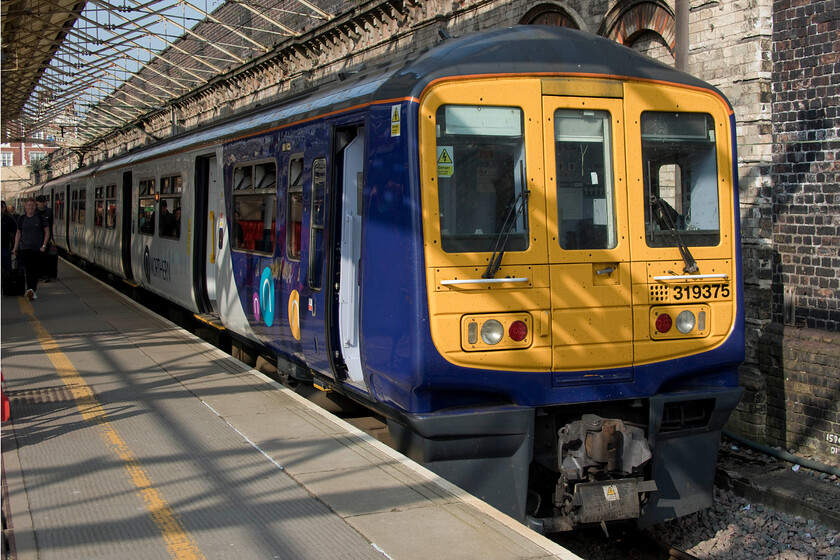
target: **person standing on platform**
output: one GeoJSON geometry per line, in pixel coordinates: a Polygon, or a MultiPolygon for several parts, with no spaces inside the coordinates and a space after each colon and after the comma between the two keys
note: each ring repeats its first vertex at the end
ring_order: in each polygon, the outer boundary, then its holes
{"type": "Polygon", "coordinates": [[[47,247],[50,230],[44,218],[37,212],[35,200],[30,198],[25,201],[25,213],[19,217],[12,254],[19,254],[24,268],[27,288],[26,297],[30,300],[37,299],[37,287],[38,279],[41,273],[42,260],[47,247]]]}
{"type": "Polygon", "coordinates": [[[49,239],[45,253],[42,262],[42,278],[45,283],[49,283],[51,279],[57,278],[58,254],[56,250],[52,255],[51,246],[54,242],[53,237],[53,210],[46,204],[47,200],[45,195],[39,195],[36,199],[36,210],[45,220],[50,230],[49,239]]]}
{"type": "Polygon", "coordinates": [[[16,221],[11,214],[8,209],[5,201],[2,201],[2,270],[11,270],[11,258],[17,227],[16,221]]]}

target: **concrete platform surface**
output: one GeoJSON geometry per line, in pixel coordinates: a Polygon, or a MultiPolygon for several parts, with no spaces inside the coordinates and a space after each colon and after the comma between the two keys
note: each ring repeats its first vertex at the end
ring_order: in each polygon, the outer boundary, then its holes
{"type": "Polygon", "coordinates": [[[577,557],[306,400],[62,261],[58,280],[38,287],[39,300],[2,297],[2,355],[3,389],[11,399],[12,419],[2,427],[4,546],[15,559],[338,559],[573,559],[577,557]]]}

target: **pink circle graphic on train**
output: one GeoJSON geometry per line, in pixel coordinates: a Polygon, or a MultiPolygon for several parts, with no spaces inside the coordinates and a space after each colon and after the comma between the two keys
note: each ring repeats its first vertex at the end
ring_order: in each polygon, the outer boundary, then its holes
{"type": "Polygon", "coordinates": [[[253,311],[255,317],[258,322],[260,319],[260,307],[259,294],[255,292],[253,295],[252,303],[253,311]]]}

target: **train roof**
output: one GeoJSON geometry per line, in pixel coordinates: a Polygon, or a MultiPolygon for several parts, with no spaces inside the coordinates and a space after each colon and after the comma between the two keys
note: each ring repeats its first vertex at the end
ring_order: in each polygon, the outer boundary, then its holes
{"type": "Polygon", "coordinates": [[[409,89],[412,96],[419,97],[424,89],[434,81],[457,76],[481,76],[502,74],[517,75],[557,75],[623,79],[670,83],[709,90],[726,99],[717,89],[703,81],[606,38],[586,32],[554,26],[520,25],[512,27],[477,33],[448,41],[434,48],[397,73],[378,93],[382,99],[405,95],[409,89]]]}
{"type": "Polygon", "coordinates": [[[589,76],[671,83],[715,91],[724,101],[726,97],[707,83],[602,37],[585,32],[553,26],[523,25],[476,33],[455,39],[449,39],[432,47],[413,59],[397,61],[361,72],[343,81],[337,81],[225,120],[220,121],[77,171],[59,179],[63,182],[77,175],[91,175],[175,152],[201,148],[331,112],[341,111],[365,104],[420,97],[426,87],[435,81],[459,76],[526,75],[589,76]]]}

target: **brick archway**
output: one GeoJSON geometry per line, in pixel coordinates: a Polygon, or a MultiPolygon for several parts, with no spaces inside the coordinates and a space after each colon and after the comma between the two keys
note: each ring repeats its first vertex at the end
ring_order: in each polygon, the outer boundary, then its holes
{"type": "Polygon", "coordinates": [[[620,2],[607,14],[599,34],[627,46],[631,45],[637,37],[647,32],[657,33],[662,38],[670,53],[674,56],[676,35],[674,14],[668,6],[662,2],[656,1],[631,2],[620,2]]]}
{"type": "Polygon", "coordinates": [[[564,27],[574,29],[581,29],[580,25],[567,10],[561,6],[554,4],[540,4],[527,12],[520,20],[520,24],[537,25],[550,25],[564,27]]]}

